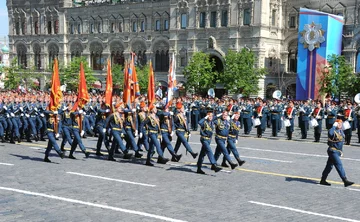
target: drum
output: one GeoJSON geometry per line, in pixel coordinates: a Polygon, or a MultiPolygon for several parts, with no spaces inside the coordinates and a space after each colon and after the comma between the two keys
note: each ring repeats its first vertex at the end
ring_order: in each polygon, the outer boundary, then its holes
{"type": "Polygon", "coordinates": [[[261,122],[259,118],[255,118],[254,120],[253,118],[253,122],[254,126],[258,126],[261,125],[261,122]]]}
{"type": "Polygon", "coordinates": [[[289,119],[284,119],[284,122],[283,120],[284,124],[285,127],[290,127],[291,125],[291,123],[289,119]]]}
{"type": "Polygon", "coordinates": [[[343,125],[344,130],[350,129],[351,127],[350,123],[347,121],[345,121],[344,120],[343,125]]]}
{"type": "Polygon", "coordinates": [[[317,127],[318,125],[318,121],[314,118],[312,119],[311,119],[310,123],[311,127],[317,127]]]}

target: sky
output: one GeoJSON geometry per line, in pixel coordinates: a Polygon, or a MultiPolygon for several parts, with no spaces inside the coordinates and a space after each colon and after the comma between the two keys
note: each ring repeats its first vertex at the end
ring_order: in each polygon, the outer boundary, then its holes
{"type": "Polygon", "coordinates": [[[3,36],[7,36],[8,34],[9,27],[7,26],[9,25],[8,20],[8,14],[6,4],[6,0],[0,0],[0,37],[2,40],[3,36]]]}

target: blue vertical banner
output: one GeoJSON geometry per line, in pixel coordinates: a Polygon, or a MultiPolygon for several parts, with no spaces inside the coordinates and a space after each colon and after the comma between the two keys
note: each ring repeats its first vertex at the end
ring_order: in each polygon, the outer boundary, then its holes
{"type": "Polygon", "coordinates": [[[320,86],[319,82],[323,75],[324,69],[327,65],[327,60],[328,56],[334,54],[341,55],[342,37],[344,20],[342,16],[338,16],[310,9],[300,8],[299,30],[298,37],[298,56],[297,71],[296,94],[296,100],[320,99],[321,96],[319,92],[320,86]]]}

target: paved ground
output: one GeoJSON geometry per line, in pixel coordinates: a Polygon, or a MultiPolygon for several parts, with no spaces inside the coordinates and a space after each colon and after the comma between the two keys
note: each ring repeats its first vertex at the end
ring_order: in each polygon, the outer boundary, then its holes
{"type": "MultiPolygon", "coordinates": [[[[95,156],[85,159],[82,153],[75,153],[79,160],[61,159],[54,153],[50,158],[54,163],[43,163],[45,143],[0,144],[0,221],[152,221],[340,221],[360,221],[360,184],[345,189],[335,169],[327,180],[332,183],[332,187],[317,185],[327,159],[326,153],[325,132],[320,143],[314,143],[311,131],[307,140],[286,141],[283,129],[278,138],[269,137],[270,130],[268,129],[263,139],[255,138],[254,134],[246,137],[242,136],[237,147],[247,164],[235,170],[226,169],[216,174],[208,168],[204,170],[208,175],[196,175],[195,161],[189,155],[185,156],[185,148],[180,149],[184,156],[180,162],[150,167],[143,165],[144,159],[126,161],[117,156],[117,162],[109,162],[95,156]]],[[[349,179],[360,183],[360,146],[354,136],[351,146],[344,146],[345,154],[343,161],[349,179]]],[[[193,133],[190,142],[194,150],[200,151],[199,133],[193,133]]],[[[97,138],[84,139],[86,147],[93,150],[97,138]]],[[[295,139],[299,138],[297,130],[294,134],[295,139]]]]}

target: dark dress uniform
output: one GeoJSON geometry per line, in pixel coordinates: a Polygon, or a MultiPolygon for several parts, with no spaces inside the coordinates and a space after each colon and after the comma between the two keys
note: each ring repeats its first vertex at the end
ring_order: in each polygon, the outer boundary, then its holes
{"type": "Polygon", "coordinates": [[[334,165],[341,179],[343,180],[345,187],[349,186],[353,184],[353,182],[347,180],[344,168],[343,167],[342,162],[340,158],[343,154],[343,142],[345,134],[344,133],[341,129],[337,129],[337,126],[333,126],[328,132],[328,144],[329,146],[327,151],[328,155],[329,156],[327,161],[326,166],[322,174],[322,176],[320,184],[330,186],[330,185],[326,180],[334,165]]]}
{"type": "Polygon", "coordinates": [[[174,117],[174,122],[177,139],[174,150],[175,150],[175,153],[177,153],[179,149],[181,144],[183,144],[188,152],[191,154],[194,159],[197,157],[198,153],[194,153],[189,144],[187,138],[189,137],[190,133],[190,132],[187,125],[185,116],[181,113],[179,111],[174,117]]]}
{"type": "Polygon", "coordinates": [[[315,128],[314,126],[314,132],[315,142],[319,142],[321,136],[322,126],[322,121],[324,114],[324,112],[322,108],[317,108],[319,107],[315,108],[312,114],[313,118],[315,118],[318,124],[315,128]]]}
{"type": "Polygon", "coordinates": [[[207,155],[209,160],[211,164],[211,169],[217,172],[221,170],[217,165],[215,158],[210,145],[213,133],[214,127],[214,122],[210,121],[205,117],[199,121],[200,131],[200,135],[201,149],[197,163],[197,173],[201,174],[205,174],[205,172],[201,170],[205,155],[207,155]]]}
{"type": "Polygon", "coordinates": [[[80,134],[80,128],[79,123],[81,120],[81,114],[84,112],[82,110],[78,111],[69,113],[72,121],[72,130],[74,138],[73,142],[72,143],[70,152],[69,157],[71,159],[76,159],[73,155],[74,152],[78,144],[83,153],[84,153],[86,158],[88,158],[90,154],[91,153],[87,152],[85,147],[82,142],[80,134]]]}
{"type": "Polygon", "coordinates": [[[53,113],[55,112],[47,111],[45,113],[47,121],[46,124],[46,130],[48,138],[48,144],[46,149],[45,154],[44,162],[51,162],[48,157],[52,148],[56,149],[55,150],[62,159],[64,158],[64,154],[60,149],[56,142],[55,135],[55,130],[56,132],[55,125],[55,118],[57,118],[56,114],[53,113]]]}
{"type": "Polygon", "coordinates": [[[174,162],[178,162],[180,160],[181,156],[181,153],[180,155],[176,155],[176,154],[171,143],[172,138],[171,137],[172,130],[171,128],[170,121],[171,121],[169,112],[163,112],[159,114],[160,126],[161,134],[162,138],[161,143],[163,153],[166,147],[172,156],[172,159],[170,159],[174,162]]]}
{"type": "Polygon", "coordinates": [[[296,113],[295,108],[290,106],[286,108],[284,115],[285,119],[286,119],[290,122],[290,126],[286,126],[286,129],[287,139],[290,140],[292,139],[292,135],[294,131],[294,121],[296,113]]]}

